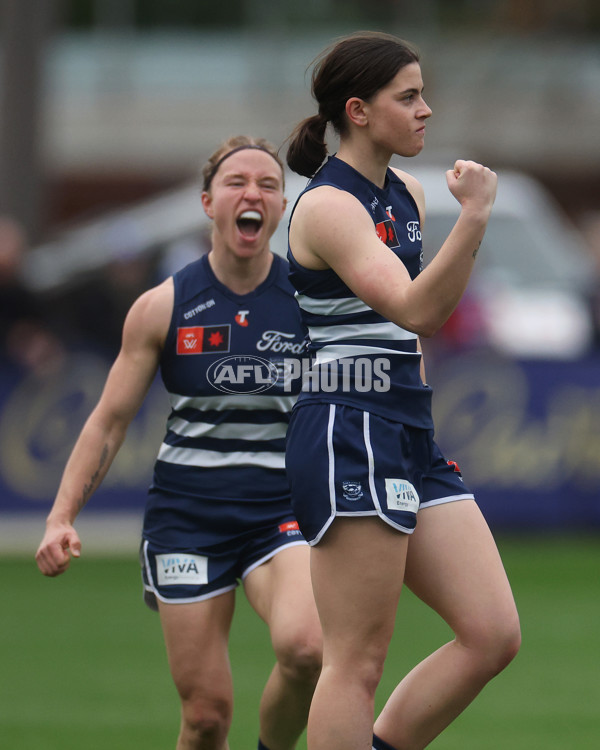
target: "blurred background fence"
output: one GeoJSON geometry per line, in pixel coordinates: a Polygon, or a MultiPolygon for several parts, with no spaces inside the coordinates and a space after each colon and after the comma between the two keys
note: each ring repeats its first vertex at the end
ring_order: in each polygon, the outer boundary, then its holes
{"type": "MultiPolygon", "coordinates": [[[[446,170],[458,157],[479,159],[494,168],[527,175],[552,199],[553,220],[568,228],[569,241],[560,241],[566,266],[585,266],[586,286],[570,286],[567,302],[545,281],[534,327],[531,286],[525,286],[519,306],[506,294],[522,286],[518,258],[489,316],[506,318],[509,339],[531,330],[529,341],[553,340],[576,303],[586,314],[565,335],[581,344],[511,349],[473,329],[478,310],[465,306],[440,338],[427,344],[440,444],[459,462],[493,526],[513,529],[600,528],[600,357],[598,343],[600,256],[600,3],[596,0],[306,0],[233,0],[225,4],[180,0],[0,0],[0,344],[0,527],[4,547],[17,543],[14,521],[47,513],[72,443],[99,395],[108,366],[118,350],[120,327],[128,306],[139,293],[206,249],[206,230],[194,182],[200,165],[224,137],[241,132],[261,135],[281,145],[297,121],[314,112],[307,68],[317,53],[340,35],[360,29],[384,30],[411,40],[421,50],[426,99],[433,109],[425,151],[404,168],[446,170]]],[[[90,504],[96,511],[140,514],[166,415],[167,403],[158,385],[151,393],[103,487],[90,504]]],[[[528,221],[533,232],[551,221],[532,208],[514,231],[502,230],[500,240],[513,248],[528,221]]],[[[533,278],[546,274],[543,254],[532,256],[533,278]]],[[[528,244],[515,255],[528,258],[528,244]]]]}

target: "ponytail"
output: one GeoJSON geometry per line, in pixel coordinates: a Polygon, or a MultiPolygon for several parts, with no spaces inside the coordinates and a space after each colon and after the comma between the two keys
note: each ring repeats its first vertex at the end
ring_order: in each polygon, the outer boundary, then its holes
{"type": "Polygon", "coordinates": [[[306,177],[312,177],[324,161],[327,155],[327,146],[325,140],[325,134],[327,126],[327,120],[322,114],[317,114],[306,119],[299,124],[289,138],[289,144],[286,157],[287,163],[291,170],[306,177]]]}
{"type": "Polygon", "coordinates": [[[406,42],[388,34],[376,32],[360,32],[341,39],[315,59],[312,75],[312,95],[318,106],[319,113],[301,122],[290,136],[287,154],[287,164],[294,172],[309,177],[313,176],[328,155],[325,137],[328,122],[340,138],[348,133],[348,123],[345,111],[346,102],[353,97],[368,101],[394,78],[398,71],[405,66],[419,61],[418,51],[406,42]]]}

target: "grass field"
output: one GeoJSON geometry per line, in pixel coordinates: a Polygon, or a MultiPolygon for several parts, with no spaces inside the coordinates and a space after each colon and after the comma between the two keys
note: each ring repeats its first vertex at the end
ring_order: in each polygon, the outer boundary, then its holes
{"type": "MultiPolygon", "coordinates": [[[[142,605],[135,549],[128,558],[104,559],[93,556],[79,560],[65,576],[49,581],[38,573],[32,558],[0,557],[2,603],[0,614],[0,747],[15,750],[167,750],[174,747],[178,724],[179,704],[168,673],[158,618],[142,605]]],[[[520,609],[524,637],[522,650],[516,660],[432,746],[438,750],[590,750],[600,747],[600,537],[536,537],[501,537],[499,543],[520,609]]],[[[255,749],[257,734],[257,704],[272,663],[266,630],[240,594],[230,647],[236,688],[235,721],[229,738],[232,750],[255,749]]],[[[446,627],[406,590],[402,598],[396,633],[379,693],[381,704],[402,674],[449,636],[446,627]]]]}

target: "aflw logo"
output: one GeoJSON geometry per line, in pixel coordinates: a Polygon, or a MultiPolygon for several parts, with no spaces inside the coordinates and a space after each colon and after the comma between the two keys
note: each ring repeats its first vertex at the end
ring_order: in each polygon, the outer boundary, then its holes
{"type": "Polygon", "coordinates": [[[202,354],[216,352],[225,352],[229,351],[230,334],[230,324],[224,325],[208,326],[178,327],[177,332],[176,353],[179,355],[202,354]]]}

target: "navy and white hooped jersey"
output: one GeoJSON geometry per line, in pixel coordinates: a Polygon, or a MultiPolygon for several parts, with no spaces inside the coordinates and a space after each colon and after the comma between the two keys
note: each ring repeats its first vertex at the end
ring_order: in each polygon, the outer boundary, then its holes
{"type": "MultiPolygon", "coordinates": [[[[418,336],[392,323],[360,300],[332,269],[314,270],[304,268],[293,258],[293,248],[289,247],[290,277],[310,339],[309,349],[315,362],[298,401],[298,406],[310,403],[340,403],[371,412],[411,426],[432,429],[431,389],[422,382],[420,371],[421,356],[418,350],[418,336]]],[[[376,235],[402,260],[413,280],[422,269],[422,243],[419,212],[415,202],[403,181],[389,168],[384,187],[380,188],[342,160],[331,156],[309,182],[304,192],[323,185],[328,185],[349,192],[359,200],[372,218],[376,235]]]]}
{"type": "Polygon", "coordinates": [[[275,255],[267,279],[252,292],[240,297],[218,281],[211,268],[206,255],[174,274],[174,309],[160,364],[161,374],[172,408],[155,466],[149,501],[151,507],[153,492],[212,501],[227,500],[280,499],[289,495],[284,462],[285,435],[292,407],[300,389],[300,377],[290,378],[283,361],[300,360],[306,348],[306,332],[288,280],[288,263],[275,255]]]}

